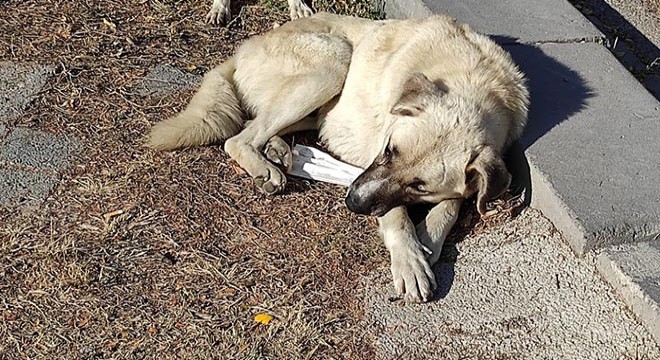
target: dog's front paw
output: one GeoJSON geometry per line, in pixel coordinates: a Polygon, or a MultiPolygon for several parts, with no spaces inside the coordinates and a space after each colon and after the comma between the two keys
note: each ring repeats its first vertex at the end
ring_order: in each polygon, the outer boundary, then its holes
{"type": "Polygon", "coordinates": [[[215,25],[219,25],[228,23],[231,18],[230,8],[221,5],[219,6],[212,6],[211,10],[207,13],[206,18],[207,23],[215,25]]]}
{"type": "Polygon", "coordinates": [[[268,195],[272,195],[277,193],[283,190],[286,184],[286,177],[283,172],[274,166],[269,163],[267,167],[266,166],[267,174],[262,175],[254,177],[253,181],[256,186],[268,195]]]}
{"type": "Polygon", "coordinates": [[[425,302],[431,300],[433,296],[433,292],[437,286],[433,272],[420,245],[410,245],[405,244],[391,249],[391,270],[393,277],[395,289],[398,295],[403,295],[406,302],[412,302],[416,303],[425,302]]]}
{"type": "Polygon", "coordinates": [[[290,6],[290,14],[291,20],[293,20],[301,18],[308,17],[314,14],[313,10],[301,0],[297,2],[295,6],[290,6]]]}

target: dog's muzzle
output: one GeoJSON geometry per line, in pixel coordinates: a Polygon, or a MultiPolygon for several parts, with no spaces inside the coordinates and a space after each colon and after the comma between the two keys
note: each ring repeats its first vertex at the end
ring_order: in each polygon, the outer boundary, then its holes
{"type": "Polygon", "coordinates": [[[348,209],[357,214],[363,215],[380,216],[384,215],[389,209],[387,206],[379,201],[380,195],[379,196],[380,190],[384,184],[385,180],[373,180],[365,183],[355,182],[351,185],[345,198],[345,202],[348,209]]]}
{"type": "Polygon", "coordinates": [[[349,192],[345,199],[345,203],[349,210],[357,214],[366,215],[371,215],[371,209],[357,196],[355,196],[353,192],[349,192]]]}

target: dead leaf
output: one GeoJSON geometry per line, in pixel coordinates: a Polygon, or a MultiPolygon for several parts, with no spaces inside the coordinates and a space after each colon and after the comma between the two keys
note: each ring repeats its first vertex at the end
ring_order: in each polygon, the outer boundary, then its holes
{"type": "Polygon", "coordinates": [[[225,288],[227,289],[217,290],[216,292],[216,296],[222,298],[229,297],[233,296],[236,292],[237,291],[233,288],[225,288]]]}

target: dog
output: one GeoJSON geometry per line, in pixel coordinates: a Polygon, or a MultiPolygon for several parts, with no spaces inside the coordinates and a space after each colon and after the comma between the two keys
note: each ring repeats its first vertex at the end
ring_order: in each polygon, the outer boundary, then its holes
{"type": "MultiPolygon", "coordinates": [[[[206,17],[207,22],[214,25],[227,24],[231,19],[231,12],[230,8],[231,4],[231,0],[213,0],[211,8],[206,17]]],[[[313,13],[312,9],[301,0],[288,0],[289,9],[290,13],[290,17],[292,20],[305,17],[311,16],[313,13]]]]}
{"type": "Polygon", "coordinates": [[[154,125],[148,137],[148,145],[155,149],[168,150],[204,145],[225,140],[224,149],[254,180],[255,185],[269,195],[282,191],[286,183],[285,175],[276,165],[290,167],[292,160],[291,150],[280,136],[296,131],[316,129],[328,150],[340,159],[366,170],[349,187],[345,201],[351,212],[378,217],[379,232],[391,256],[391,269],[395,290],[409,302],[423,302],[432,299],[436,283],[431,267],[438,259],[445,239],[456,220],[463,200],[476,193],[477,210],[483,215],[487,211],[486,202],[502,194],[509,186],[511,177],[502,159],[501,153],[520,136],[526,123],[529,98],[525,77],[518,69],[507,52],[488,38],[446,16],[437,15],[422,19],[376,21],[324,13],[292,21],[263,35],[246,40],[232,57],[206,74],[199,89],[185,109],[177,115],[154,125]],[[406,205],[429,202],[434,206],[419,224],[412,224],[406,205]]]}

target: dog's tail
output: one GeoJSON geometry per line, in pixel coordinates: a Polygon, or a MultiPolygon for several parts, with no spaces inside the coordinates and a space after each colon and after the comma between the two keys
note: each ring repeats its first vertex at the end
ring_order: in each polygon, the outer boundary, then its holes
{"type": "Polygon", "coordinates": [[[168,150],[205,145],[231,137],[239,132],[243,124],[243,113],[232,80],[235,69],[234,58],[230,59],[208,72],[205,76],[200,87],[193,97],[186,109],[175,116],[154,125],[148,137],[148,146],[158,150],[168,150]]]}

